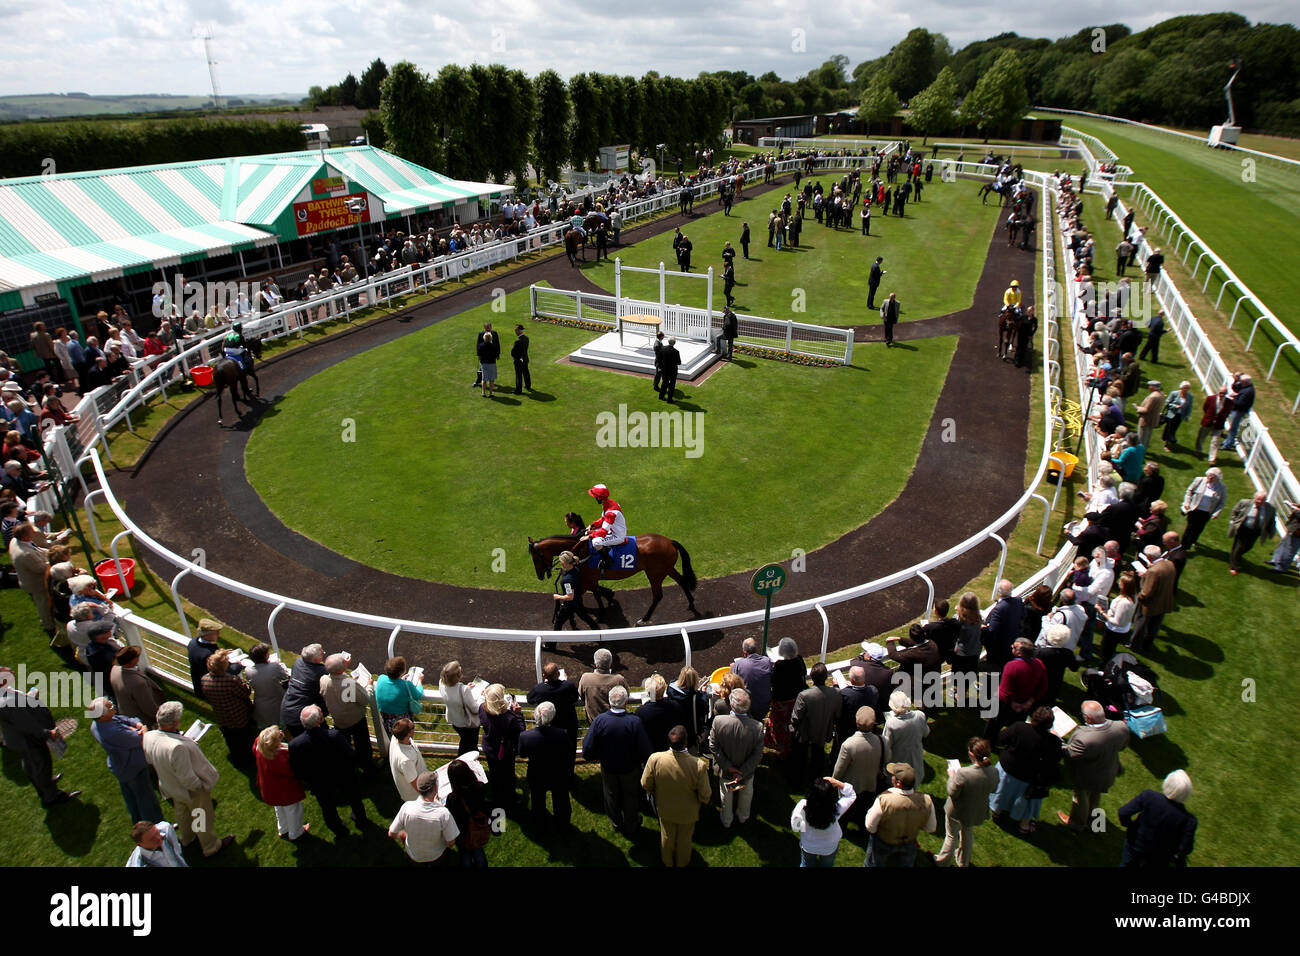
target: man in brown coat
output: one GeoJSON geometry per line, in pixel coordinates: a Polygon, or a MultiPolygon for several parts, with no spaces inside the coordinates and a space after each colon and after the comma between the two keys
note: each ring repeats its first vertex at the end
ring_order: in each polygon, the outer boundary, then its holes
{"type": "Polygon", "coordinates": [[[1151,379],[1147,384],[1149,390],[1148,394],[1137,407],[1138,425],[1138,443],[1149,449],[1154,430],[1161,417],[1166,399],[1161,389],[1161,382],[1151,379]]]}
{"type": "Polygon", "coordinates": [[[1128,745],[1130,730],[1121,720],[1107,720],[1103,706],[1097,701],[1089,700],[1084,702],[1081,709],[1084,722],[1074,731],[1066,750],[1067,764],[1073,769],[1074,789],[1070,814],[1058,810],[1058,818],[1074,832],[1085,832],[1093,823],[1093,815],[1099,805],[1101,796],[1111,788],[1119,771],[1119,755],[1128,745]]]}
{"type": "Polygon", "coordinates": [[[139,669],[140,652],[138,647],[128,645],[118,650],[110,676],[110,684],[117,703],[117,711],[122,716],[138,719],[149,730],[156,729],[156,714],[159,707],[168,700],[167,695],[157,683],[139,669]]]}
{"type": "Polygon", "coordinates": [[[685,726],[677,725],[668,732],[669,749],[650,755],[641,778],[641,785],[655,800],[661,831],[661,857],[666,867],[686,867],[691,859],[693,830],[698,820],[701,806],[708,804],[711,799],[706,760],[690,755],[687,749],[687,732],[685,726]]]}
{"type": "Polygon", "coordinates": [[[627,682],[622,675],[611,673],[613,655],[609,650],[602,648],[596,651],[593,658],[595,671],[582,674],[578,686],[578,691],[583,701],[585,713],[589,723],[601,714],[609,710],[609,690],[615,686],[627,687],[627,682]]]}
{"type": "Polygon", "coordinates": [[[1164,616],[1173,610],[1178,573],[1173,562],[1162,556],[1161,548],[1152,544],[1144,549],[1143,554],[1151,563],[1141,577],[1141,586],[1138,598],[1138,607],[1143,616],[1142,624],[1132,643],[1132,649],[1139,652],[1145,652],[1150,649],[1158,633],[1164,616]]]}

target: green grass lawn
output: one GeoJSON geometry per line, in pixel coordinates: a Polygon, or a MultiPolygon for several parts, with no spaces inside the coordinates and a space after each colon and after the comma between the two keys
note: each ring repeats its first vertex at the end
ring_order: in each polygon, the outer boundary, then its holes
{"type": "Polygon", "coordinates": [[[720,576],[788,556],[792,539],[809,551],[861,525],[896,496],[907,480],[956,345],[952,338],[916,342],[917,350],[874,355],[870,364],[824,370],[744,357],[719,369],[702,385],[683,384],[676,409],[693,415],[703,441],[695,458],[685,448],[598,447],[597,413],[669,410],[653,396],[648,379],[557,362],[594,336],[590,332],[528,321],[528,295],[521,291],[508,296],[504,314],[482,306],[341,363],[291,390],[257,427],[249,444],[246,465],[252,485],[287,525],[358,561],[403,575],[494,589],[534,590],[538,585],[524,550],[526,538],[565,532],[563,514],[573,509],[590,521],[593,504],[584,492],[596,479],[607,482],[627,513],[631,531],[668,533],[689,547],[700,577],[720,576]],[[527,321],[536,393],[487,400],[469,386],[475,371],[465,346],[485,319],[506,330],[527,321]],[[715,534],[720,493],[729,513],[746,515],[745,534],[715,534]],[[843,492],[831,497],[807,497],[800,490],[812,473],[843,492]],[[867,444],[863,420],[885,416],[897,425],[867,444]],[[360,494],[340,494],[340,476],[365,474],[360,494]],[[493,574],[493,548],[507,554],[507,571],[493,574]],[[355,442],[343,442],[343,419],[355,421],[355,442]],[[800,498],[798,514],[771,504],[800,498]],[[430,378],[429,367],[457,370],[430,378]],[[807,401],[816,396],[818,412],[810,416],[807,401]]]}
{"type": "Polygon", "coordinates": [[[1292,306],[1300,297],[1300,272],[1277,268],[1277,258],[1270,250],[1292,249],[1300,240],[1300,224],[1295,213],[1300,204],[1300,175],[1265,163],[1254,166],[1254,181],[1243,181],[1243,157],[1228,150],[1216,150],[1187,140],[1136,127],[1076,117],[1065,117],[1066,124],[1098,137],[1119,156],[1120,162],[1134,168],[1134,179],[1148,184],[1200,237],[1206,241],[1294,333],[1300,326],[1292,306]]]}
{"type": "MultiPolygon", "coordinates": [[[[806,215],[799,246],[780,251],[767,247],[767,216],[795,186],[736,204],[730,217],[722,214],[714,199],[698,202],[695,209],[711,215],[683,224],[683,231],[693,242],[692,273],[714,268],[714,308],[720,310],[725,303],[721,278],[723,244],[729,240],[736,251],[736,312],[823,325],[878,324],[879,316],[866,308],[868,271],[875,256],[883,256],[886,274],[876,303],[897,291],[904,321],[934,317],[970,307],[997,215],[996,205],[980,206],[977,185],[965,179],[943,184],[937,176],[924,190],[921,203],[907,203],[905,218],[886,217],[873,205],[870,237],[862,237],[856,209],[852,229],[831,230],[816,222],[810,210],[806,215]],[[742,259],[739,238],[744,221],[751,229],[751,261],[742,259]],[[933,281],[937,264],[942,264],[943,281],[933,281]]],[[[625,265],[656,269],[662,260],[670,271],[677,270],[671,232],[614,252],[625,265]]],[[[706,302],[706,283],[700,280],[668,279],[667,302],[703,308],[706,302]]],[[[659,276],[628,273],[622,276],[622,295],[655,301],[659,299],[659,276]]],[[[615,288],[613,259],[583,266],[586,277],[612,292],[615,288]]],[[[828,195],[840,176],[817,176],[828,195]]]]}

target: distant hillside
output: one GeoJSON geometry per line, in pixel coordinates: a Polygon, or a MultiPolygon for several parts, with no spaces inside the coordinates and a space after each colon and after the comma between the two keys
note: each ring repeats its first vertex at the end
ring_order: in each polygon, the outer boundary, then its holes
{"type": "MultiPolygon", "coordinates": [[[[43,94],[0,96],[0,122],[37,119],[130,114],[150,114],[188,110],[211,109],[213,105],[210,96],[183,96],[162,94],[103,95],[95,96],[75,92],[64,94],[43,94]]],[[[226,107],[296,105],[301,102],[305,94],[278,93],[274,94],[241,94],[224,98],[226,107]]]]}

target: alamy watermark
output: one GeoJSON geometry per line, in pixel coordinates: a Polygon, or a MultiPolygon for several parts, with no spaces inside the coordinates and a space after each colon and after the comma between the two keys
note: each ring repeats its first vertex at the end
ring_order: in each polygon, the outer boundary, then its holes
{"type": "Polygon", "coordinates": [[[15,671],[7,669],[0,670],[0,689],[11,688],[16,691],[15,706],[81,709],[88,720],[98,716],[89,706],[95,699],[106,696],[103,673],[85,673],[74,671],[29,671],[24,663],[20,663],[15,671]]]}
{"type": "Polygon", "coordinates": [[[699,458],[703,453],[704,415],[700,412],[685,412],[680,410],[647,412],[639,411],[629,412],[626,404],[620,404],[617,412],[603,411],[596,415],[596,445],[602,448],[683,448],[686,458],[699,458]]]}

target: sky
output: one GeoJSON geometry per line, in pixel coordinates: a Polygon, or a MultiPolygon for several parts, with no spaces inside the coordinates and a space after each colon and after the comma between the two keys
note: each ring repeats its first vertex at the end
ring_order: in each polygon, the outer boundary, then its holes
{"type": "Polygon", "coordinates": [[[499,62],[532,75],[551,67],[566,77],[585,71],[638,75],[654,69],[664,75],[693,76],[704,70],[739,69],[757,76],[769,71],[794,80],[836,54],[847,55],[851,67],[884,54],[915,26],[946,34],[954,48],[1004,32],[1056,39],[1088,26],[1119,22],[1138,30],[1176,15],[1232,9],[1254,22],[1295,22],[1295,0],[1179,0],[1135,4],[1128,0],[1017,2],[978,0],[731,0],[726,3],[674,0],[628,5],[602,0],[430,3],[426,0],[193,0],[0,0],[0,94],[83,92],[93,94],[164,93],[203,95],[212,92],[202,44],[194,35],[209,30],[221,94],[303,92],[313,85],[329,86],[351,71],[358,76],[375,56],[390,64],[406,59],[432,74],[447,63],[499,62]]]}

